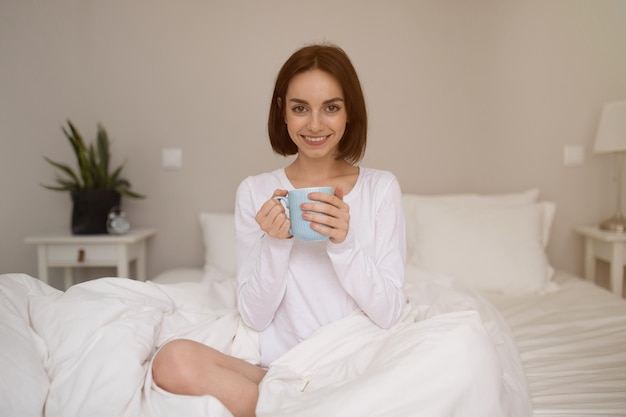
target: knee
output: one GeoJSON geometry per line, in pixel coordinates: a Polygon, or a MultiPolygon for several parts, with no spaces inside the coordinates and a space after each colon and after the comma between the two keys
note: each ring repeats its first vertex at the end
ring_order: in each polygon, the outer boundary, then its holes
{"type": "Polygon", "coordinates": [[[190,341],[184,340],[174,340],[164,345],[156,354],[152,363],[152,377],[157,386],[171,392],[177,392],[183,380],[182,377],[187,373],[185,359],[189,350],[189,345],[190,341]]]}

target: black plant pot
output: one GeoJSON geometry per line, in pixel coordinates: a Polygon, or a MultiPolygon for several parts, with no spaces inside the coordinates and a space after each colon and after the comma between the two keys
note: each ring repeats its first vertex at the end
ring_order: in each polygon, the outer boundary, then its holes
{"type": "Polygon", "coordinates": [[[120,207],[121,201],[121,195],[117,192],[112,190],[94,189],[75,191],[71,193],[73,204],[71,229],[73,234],[77,235],[98,234],[107,234],[107,223],[109,212],[115,207],[120,207]]]}

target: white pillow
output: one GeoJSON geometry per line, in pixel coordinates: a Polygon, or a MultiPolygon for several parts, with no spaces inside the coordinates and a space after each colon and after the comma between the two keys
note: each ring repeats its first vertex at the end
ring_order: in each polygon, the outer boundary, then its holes
{"type": "Polygon", "coordinates": [[[534,203],[538,200],[539,194],[539,189],[530,189],[525,191],[513,193],[491,194],[482,195],[478,194],[448,194],[426,195],[404,194],[402,196],[406,219],[407,239],[407,259],[409,263],[415,261],[416,235],[417,230],[415,222],[416,218],[416,211],[421,203],[426,202],[454,203],[461,204],[471,202],[476,204],[481,203],[489,206],[498,205],[510,206],[534,203]]]}
{"type": "Polygon", "coordinates": [[[407,217],[407,257],[409,263],[446,273],[475,288],[513,294],[537,292],[545,288],[554,272],[545,253],[556,208],[555,204],[550,202],[535,203],[539,192],[531,191],[523,193],[486,196],[472,195],[423,196],[403,195],[407,217]]]}
{"type": "Polygon", "coordinates": [[[215,268],[224,273],[235,276],[237,270],[236,247],[236,235],[234,221],[234,213],[224,213],[202,212],[199,216],[205,250],[205,261],[204,268],[206,272],[210,272],[215,268]]]}
{"type": "Polygon", "coordinates": [[[552,202],[544,201],[537,203],[542,209],[543,213],[542,234],[542,242],[545,250],[549,242],[552,226],[556,212],[556,203],[552,202]]]}

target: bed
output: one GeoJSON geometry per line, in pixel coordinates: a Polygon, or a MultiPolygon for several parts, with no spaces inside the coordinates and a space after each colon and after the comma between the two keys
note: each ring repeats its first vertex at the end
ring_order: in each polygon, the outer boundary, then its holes
{"type": "MultiPolygon", "coordinates": [[[[555,211],[553,203],[539,201],[538,190],[487,196],[473,194],[428,196],[404,195],[407,226],[406,308],[399,323],[388,330],[377,329],[364,315],[355,314],[323,328],[272,364],[260,388],[257,416],[527,416],[603,416],[626,415],[626,301],[589,282],[552,268],[545,252],[555,211]]],[[[236,254],[232,213],[200,213],[200,224],[206,249],[203,267],[170,270],[144,283],[114,276],[77,284],[62,292],[24,274],[0,275],[0,416],[230,416],[216,398],[175,396],[159,389],[152,382],[149,363],[156,348],[174,337],[192,338],[253,362],[257,360],[257,335],[241,323],[236,309],[236,254]]]]}

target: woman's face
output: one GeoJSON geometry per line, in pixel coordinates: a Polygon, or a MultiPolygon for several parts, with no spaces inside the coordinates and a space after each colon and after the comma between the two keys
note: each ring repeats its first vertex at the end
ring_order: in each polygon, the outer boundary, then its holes
{"type": "Polygon", "coordinates": [[[327,157],[335,158],[339,143],[343,136],[346,128],[347,116],[342,88],[334,77],[318,68],[295,75],[290,82],[285,96],[285,119],[290,137],[298,148],[300,157],[320,158],[327,157]]]}

